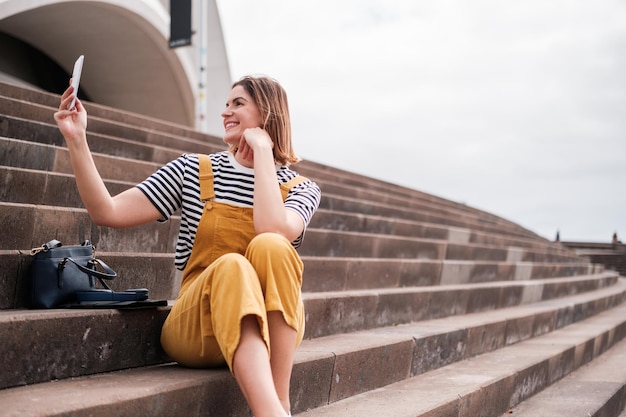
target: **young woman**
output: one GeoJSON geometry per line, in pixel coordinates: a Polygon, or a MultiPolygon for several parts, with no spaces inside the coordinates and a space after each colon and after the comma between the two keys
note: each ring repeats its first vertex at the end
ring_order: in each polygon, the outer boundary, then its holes
{"type": "Polygon", "coordinates": [[[79,99],[74,110],[66,110],[74,95],[71,85],[62,95],[59,110],[53,115],[67,144],[80,195],[93,221],[99,225],[119,228],[166,220],[180,209],[181,221],[175,259],[176,267],[183,271],[180,293],[162,329],[161,342],[169,356],[185,367],[211,367],[228,365],[256,417],[283,417],[290,414],[289,386],[295,350],[302,340],[304,329],[304,311],[301,296],[302,263],[296,251],[304,236],[305,229],[319,205],[321,195],[319,186],[290,169],[289,165],[299,160],[292,148],[290,121],[286,93],[277,81],[264,77],[244,77],[233,85],[222,114],[224,122],[224,142],[230,146],[227,151],[209,155],[185,154],[164,166],[142,183],[113,197],[108,192],[95,166],[86,139],[87,114],[79,99]]]}

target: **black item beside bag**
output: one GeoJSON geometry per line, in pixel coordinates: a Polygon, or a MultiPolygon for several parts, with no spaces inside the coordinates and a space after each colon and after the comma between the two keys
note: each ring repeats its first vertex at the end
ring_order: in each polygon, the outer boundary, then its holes
{"type": "Polygon", "coordinates": [[[32,249],[33,260],[30,267],[30,287],[28,291],[27,303],[28,307],[36,309],[62,308],[136,308],[151,307],[168,304],[166,300],[148,300],[148,289],[128,290],[124,292],[113,292],[104,280],[111,280],[117,277],[117,273],[101,260],[95,257],[95,247],[88,240],[77,246],[63,246],[59,240],[53,240],[37,248],[32,249]],[[103,288],[96,288],[96,280],[100,283],[103,288]]]}

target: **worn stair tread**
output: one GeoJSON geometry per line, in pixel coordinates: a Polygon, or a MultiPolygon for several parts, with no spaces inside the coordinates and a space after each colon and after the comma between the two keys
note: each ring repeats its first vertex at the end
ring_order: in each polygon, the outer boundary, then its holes
{"type": "MultiPolygon", "coordinates": [[[[325,256],[432,259],[514,262],[528,261],[537,262],[581,262],[585,260],[571,252],[561,252],[542,247],[518,247],[468,242],[464,243],[457,243],[446,240],[423,237],[381,233],[366,231],[335,230],[324,228],[308,227],[305,243],[300,250],[301,255],[312,256],[325,256]]],[[[84,208],[33,204],[14,202],[0,202],[0,209],[8,220],[13,216],[19,216],[37,223],[31,235],[23,233],[1,243],[6,250],[9,245],[20,248],[21,241],[44,240],[43,232],[51,228],[45,222],[50,220],[51,213],[58,212],[73,218],[73,223],[82,222],[89,228],[95,228],[84,208]]],[[[108,234],[144,236],[157,227],[162,230],[172,222],[164,224],[151,223],[148,229],[115,229],[99,227],[108,234]]],[[[174,247],[175,235],[172,230],[171,246],[174,247]]],[[[55,190],[55,194],[61,194],[63,189],[55,190]]],[[[39,183],[48,181],[44,176],[39,183]]],[[[65,177],[65,186],[70,178],[65,177]]],[[[73,200],[78,204],[78,195],[73,200]]],[[[134,250],[131,245],[127,250],[134,250]]]]}
{"type": "MultiPolygon", "coordinates": [[[[402,417],[421,415],[439,409],[461,407],[476,407],[479,398],[500,399],[489,407],[496,407],[503,412],[509,405],[513,406],[532,394],[535,388],[546,386],[548,379],[561,377],[558,372],[566,373],[583,364],[574,362],[563,369],[549,369],[549,362],[563,358],[575,362],[588,355],[574,355],[578,351],[582,350],[595,356],[618,340],[608,340],[600,346],[595,346],[601,338],[626,322],[626,307],[620,306],[564,328],[523,342],[465,360],[362,394],[357,395],[302,414],[304,416],[332,415],[337,416],[374,415],[402,417]],[[522,383],[524,378],[536,386],[527,387],[522,383]],[[534,381],[533,376],[541,376],[546,380],[534,381]],[[505,393],[495,392],[501,384],[505,393]]],[[[175,415],[167,413],[193,411],[197,414],[207,404],[201,398],[194,406],[187,404],[222,385],[230,386],[229,395],[236,396],[236,388],[232,384],[232,378],[226,370],[191,370],[172,365],[162,365],[114,372],[7,389],[0,391],[0,407],[6,416],[101,415],[112,415],[114,409],[119,416],[148,411],[153,415],[175,415]]],[[[296,359],[296,369],[307,355],[306,341],[296,359]]],[[[324,352],[314,349],[307,354],[320,358],[324,352]]],[[[334,373],[331,377],[341,383],[342,376],[334,373]]],[[[295,381],[297,387],[307,381],[295,381]]],[[[363,371],[372,371],[371,367],[364,367],[363,371]]]]}
{"type": "MultiPolygon", "coordinates": [[[[345,196],[345,189],[338,192],[326,191],[328,195],[336,194],[332,206],[339,208],[343,207],[345,211],[353,211],[356,207],[361,210],[388,213],[398,217],[462,227],[468,226],[480,230],[495,232],[499,230],[509,230],[510,235],[522,238],[537,238],[521,227],[498,217],[484,213],[471,211],[464,206],[448,208],[436,202],[413,200],[404,196],[393,197],[384,192],[376,192],[366,199],[372,204],[366,206],[362,204],[363,198],[345,196]]],[[[123,172],[114,177],[106,175],[111,169],[104,169],[103,165],[98,163],[98,159],[105,161],[104,155],[115,158],[125,158],[139,162],[150,163],[160,166],[185,153],[193,150],[185,149],[176,150],[166,146],[149,145],[142,142],[136,142],[129,138],[117,138],[91,133],[89,137],[90,147],[102,174],[106,178],[138,182],[146,178],[138,174],[131,177],[127,172],[123,172]]],[[[22,146],[53,146],[59,149],[59,155],[64,148],[63,141],[55,126],[38,123],[47,129],[45,133],[30,132],[27,136],[33,136],[33,140],[24,142],[22,146]]],[[[325,184],[338,182],[336,178],[325,180],[317,177],[314,171],[309,173],[312,179],[320,182],[322,189],[325,184]]],[[[69,165],[65,163],[61,172],[70,172],[69,165]]],[[[324,208],[330,201],[323,200],[321,207],[324,208]]],[[[26,123],[26,121],[14,119],[13,123],[26,123]]],[[[222,150],[222,148],[206,149],[213,152],[222,150]]],[[[118,159],[110,159],[111,164],[119,163],[118,159]]],[[[302,175],[307,175],[306,165],[302,175]]],[[[296,171],[301,171],[300,166],[296,166],[296,171]]],[[[6,138],[2,141],[11,141],[6,138]]]]}
{"type": "MultiPolygon", "coordinates": [[[[83,103],[90,116],[97,116],[115,122],[127,124],[138,127],[149,128],[182,136],[202,139],[210,135],[200,132],[195,129],[177,123],[155,118],[126,110],[122,110],[87,101],[83,103]]],[[[52,113],[57,110],[60,98],[60,94],[51,93],[49,92],[13,84],[9,82],[0,81],[0,95],[15,101],[20,101],[28,106],[33,105],[41,106],[49,108],[52,113]]]]}
{"type": "MultiPolygon", "coordinates": [[[[305,161],[308,171],[314,170],[327,175],[327,177],[349,185],[361,184],[370,189],[374,188],[387,192],[393,190],[396,195],[403,196],[409,194],[446,205],[452,207],[458,207],[463,206],[468,210],[492,216],[492,214],[474,208],[468,207],[464,204],[391,183],[310,161],[305,161]]],[[[138,114],[92,103],[86,101],[85,105],[89,114],[114,122],[119,122],[132,125],[139,128],[146,127],[172,134],[204,140],[214,140],[216,144],[221,144],[222,140],[197,131],[188,127],[138,114]]],[[[28,106],[31,102],[48,107],[53,112],[58,106],[60,95],[37,90],[0,81],[0,95],[12,99],[20,100],[28,106]]]]}
{"type": "MultiPolygon", "coordinates": [[[[0,391],[0,408],[6,417],[66,416],[144,415],[147,410],[155,415],[199,415],[198,406],[185,408],[178,404],[170,410],[166,401],[159,401],[159,397],[177,391],[193,390],[205,384],[212,385],[219,381],[223,381],[230,377],[225,369],[219,370],[199,370],[187,369],[171,364],[106,373],[15,388],[0,391]],[[137,402],[118,415],[114,410],[126,408],[130,402],[137,402]],[[107,407],[104,412],[97,409],[100,407],[107,407]],[[196,411],[192,414],[185,414],[184,411],[196,411]],[[168,411],[175,412],[177,414],[168,414],[168,411]]],[[[193,398],[188,398],[191,403],[193,398]]]]}
{"type": "MultiPolygon", "coordinates": [[[[360,174],[355,173],[311,161],[302,161],[300,165],[304,174],[313,176],[336,186],[351,189],[355,186],[368,192],[373,191],[409,202],[413,201],[434,203],[444,210],[451,209],[466,215],[478,216],[482,222],[504,225],[512,227],[527,238],[538,239],[538,235],[512,222],[488,212],[467,205],[413,189],[360,174]]],[[[113,125],[117,124],[130,126],[136,129],[142,129],[155,132],[162,132],[166,135],[172,135],[210,145],[222,146],[222,139],[202,133],[188,127],[129,112],[103,106],[93,103],[85,103],[91,115],[113,125]]],[[[50,116],[56,108],[60,96],[23,87],[0,82],[0,93],[9,100],[15,101],[15,106],[31,106],[30,102],[35,103],[35,107],[45,112],[45,107],[49,107],[50,116]]],[[[45,115],[40,119],[56,129],[51,119],[45,115]]],[[[21,109],[12,109],[6,113],[16,112],[23,115],[32,114],[32,110],[20,113],[21,109]]]]}
{"type": "MultiPolygon", "coordinates": [[[[120,122],[114,122],[91,115],[89,127],[89,134],[104,135],[112,138],[121,135],[135,143],[143,143],[172,148],[177,148],[189,152],[211,152],[216,150],[214,145],[207,145],[207,140],[200,141],[157,131],[150,127],[140,128],[120,122]]],[[[36,121],[40,123],[52,124],[50,120],[50,113],[55,110],[49,107],[7,98],[2,103],[3,114],[18,118],[28,117],[32,121],[36,121]]],[[[341,191],[336,194],[344,195],[345,191],[358,192],[360,199],[372,200],[371,196],[372,192],[370,189],[355,189],[334,181],[327,184],[327,188],[337,188],[341,191]]],[[[374,192],[378,196],[377,201],[381,198],[390,204],[408,205],[405,196],[396,196],[374,192]]],[[[446,206],[439,206],[441,214],[449,214],[456,213],[464,216],[468,216],[468,209],[450,206],[450,212],[446,206]]],[[[430,206],[417,202],[410,205],[413,210],[420,210],[430,206]]],[[[219,138],[211,138],[219,146],[219,138]]]]}
{"type": "MultiPolygon", "coordinates": [[[[554,264],[504,263],[499,262],[467,264],[437,260],[423,261],[416,260],[347,258],[338,259],[302,256],[304,264],[303,292],[327,293],[323,296],[328,298],[333,296],[332,292],[348,290],[395,289],[409,302],[429,300],[445,302],[445,292],[449,292],[449,300],[456,306],[453,311],[449,306],[441,311],[467,312],[492,306],[498,307],[592,290],[611,284],[617,279],[617,273],[575,264],[558,266],[554,264]],[[489,284],[477,286],[472,290],[471,284],[489,284]],[[425,292],[432,293],[425,300],[425,292]]],[[[117,271],[119,276],[112,284],[113,288],[120,291],[129,288],[148,287],[155,298],[171,298],[176,296],[180,275],[173,267],[173,252],[169,244],[168,229],[155,224],[152,244],[147,240],[151,235],[110,232],[93,234],[98,256],[117,271]],[[146,241],[145,247],[156,251],[151,253],[106,251],[109,242],[125,242],[130,246],[146,241]],[[157,247],[157,236],[162,243],[157,247]]],[[[30,238],[21,244],[22,250],[0,249],[0,263],[4,279],[0,287],[1,305],[5,308],[19,308],[24,306],[30,248],[41,245],[44,240],[38,238],[35,245],[30,238]]],[[[80,240],[70,241],[66,237],[55,235],[67,244],[77,244],[80,240]]],[[[77,227],[69,234],[81,236],[84,231],[77,227]]],[[[366,306],[365,314],[371,316],[366,306]]],[[[411,311],[417,311],[411,304],[411,311]]],[[[81,238],[92,238],[88,235],[81,238]]]]}
{"type": "MultiPolygon", "coordinates": [[[[625,312],[626,306],[623,302],[626,298],[626,280],[622,279],[616,285],[588,293],[504,308],[437,318],[423,319],[412,323],[383,326],[370,329],[312,338],[299,351],[325,351],[336,353],[333,349],[335,343],[341,350],[346,345],[355,350],[357,346],[364,347],[371,343],[379,343],[376,339],[380,334],[415,338],[450,335],[460,331],[474,331],[481,336],[481,343],[491,342],[491,348],[495,348],[560,328],[569,324],[586,318],[585,314],[594,314],[592,305],[616,297],[616,301],[625,312]],[[482,340],[488,334],[484,330],[489,325],[496,339],[488,341],[482,340]]],[[[346,320],[340,316],[341,312],[335,312],[336,316],[326,317],[328,322],[346,320]]]]}
{"type": "Polygon", "coordinates": [[[626,340],[622,340],[609,350],[591,362],[561,379],[530,398],[513,407],[510,412],[516,417],[583,417],[616,416],[619,411],[623,410],[626,398],[626,340]]]}
{"type": "MultiPolygon", "coordinates": [[[[124,134],[130,139],[150,133],[160,134],[178,137],[184,140],[190,140],[196,143],[212,146],[223,144],[220,138],[204,134],[182,126],[176,126],[146,117],[131,115],[91,103],[86,103],[90,114],[96,122],[90,123],[89,132],[109,134],[109,129],[100,129],[101,122],[110,125],[126,126],[126,130],[137,131],[141,134],[124,134]]],[[[364,176],[311,162],[303,161],[306,172],[319,171],[323,172],[328,171],[331,180],[336,183],[338,176],[361,180],[365,189],[370,190],[377,188],[386,194],[392,188],[405,191],[401,193],[394,193],[395,198],[406,195],[408,191],[421,197],[415,201],[430,201],[438,203],[442,209],[449,208],[457,209],[462,206],[465,213],[472,212],[494,220],[499,218],[492,214],[480,210],[468,208],[456,202],[437,197],[364,176]]],[[[46,97],[46,104],[33,104],[19,99],[15,99],[9,96],[3,101],[8,107],[4,114],[19,118],[27,117],[32,121],[53,125],[50,117],[57,107],[50,107],[50,97],[46,97]],[[14,102],[14,106],[8,106],[8,101],[14,102]]],[[[182,145],[180,149],[188,149],[182,145]]]]}
{"type": "MultiPolygon", "coordinates": [[[[312,360],[319,354],[331,357],[341,356],[349,361],[364,355],[376,358],[390,344],[404,356],[404,361],[393,362],[389,367],[397,367],[399,374],[410,372],[416,373],[476,354],[535,336],[583,319],[604,309],[612,307],[626,298],[626,280],[621,280],[617,284],[607,288],[580,295],[497,310],[422,321],[404,325],[396,325],[380,322],[377,328],[322,337],[315,334],[344,331],[357,314],[345,308],[333,309],[329,315],[320,314],[310,302],[305,301],[307,313],[307,339],[297,353],[298,360],[312,360]],[[462,349],[458,351],[456,343],[460,343],[462,349]],[[350,317],[337,316],[342,312],[350,317]]],[[[1,387],[45,381],[51,378],[64,378],[86,374],[85,366],[93,372],[103,372],[161,362],[165,359],[158,345],[160,328],[169,308],[164,307],[159,309],[128,312],[112,310],[34,310],[0,311],[0,333],[10,335],[31,334],[32,350],[21,350],[22,337],[10,337],[4,342],[0,357],[10,358],[0,379],[1,387]],[[68,346],[75,346],[78,350],[67,350],[68,346]],[[100,353],[104,346],[104,355],[100,353]]],[[[388,312],[381,311],[388,321],[394,317],[388,312]]]]}
{"type": "Polygon", "coordinates": [[[499,416],[525,399],[592,359],[625,335],[626,307],[620,306],[559,330],[484,354],[457,362],[387,386],[356,395],[298,414],[301,417],[331,416],[340,417],[371,415],[400,417],[453,416],[459,415],[493,417],[499,416]]]}
{"type": "Polygon", "coordinates": [[[514,283],[470,284],[455,286],[438,286],[428,287],[342,291],[327,293],[303,293],[307,316],[307,337],[320,337],[332,334],[376,328],[376,327],[402,324],[414,321],[422,322],[443,317],[449,317],[453,320],[463,314],[492,311],[495,316],[499,316],[510,308],[529,306],[533,308],[540,305],[545,305],[547,309],[567,306],[615,297],[622,300],[626,293],[626,280],[618,280],[615,284],[589,292],[583,292],[575,295],[546,299],[542,294],[548,284],[523,283],[521,293],[514,283]],[[543,299],[543,304],[537,303],[543,299]]]}
{"type": "Polygon", "coordinates": [[[484,261],[376,258],[302,256],[305,266],[303,285],[303,291],[338,291],[354,289],[427,286],[432,285],[447,285],[503,281],[522,281],[551,278],[580,276],[603,272],[582,260],[577,263],[518,262],[484,261]]]}
{"type": "MultiPolygon", "coordinates": [[[[572,253],[558,253],[539,249],[495,246],[472,243],[457,244],[443,240],[354,231],[341,231],[326,229],[308,228],[305,242],[298,252],[303,256],[339,256],[346,257],[466,260],[513,262],[580,262],[584,259],[572,253]]],[[[6,221],[18,221],[25,226],[32,226],[32,232],[11,236],[0,243],[2,249],[23,248],[26,243],[30,245],[33,240],[46,241],[51,220],[58,224],[57,219],[49,217],[51,213],[58,212],[71,219],[69,223],[77,228],[79,219],[87,229],[94,227],[85,209],[18,203],[7,203],[1,202],[0,211],[6,221]]],[[[156,222],[146,225],[152,229],[160,229],[169,240],[165,244],[174,242],[176,231],[166,229],[172,227],[172,223],[158,224],[156,222]]],[[[123,229],[99,228],[108,234],[128,237],[135,234],[135,229],[123,229]]],[[[141,241],[135,248],[130,244],[125,248],[131,252],[145,246],[141,241]]],[[[104,250],[116,250],[111,247],[104,250]]],[[[143,236],[141,231],[137,236],[143,236]]],[[[118,242],[113,238],[112,243],[118,242]]]]}
{"type": "MultiPolygon", "coordinates": [[[[564,246],[556,246],[550,242],[505,236],[491,232],[481,232],[469,229],[388,217],[336,211],[322,208],[318,210],[308,228],[336,229],[347,231],[358,231],[416,237],[440,239],[455,243],[473,243],[485,245],[512,246],[531,248],[557,253],[573,253],[564,246]]],[[[0,166],[0,177],[4,177],[6,184],[4,202],[80,208],[83,206],[75,186],[73,174],[8,166],[0,166]],[[11,190],[23,190],[27,183],[27,192],[11,192],[11,190]]],[[[105,180],[105,184],[112,194],[116,194],[135,185],[133,181],[105,180]]],[[[321,184],[327,197],[328,192],[325,184],[321,184]]]]}
{"type": "MultiPolygon", "coordinates": [[[[219,138],[188,129],[179,129],[176,133],[166,131],[171,129],[163,129],[167,124],[158,123],[155,119],[147,120],[143,127],[128,122],[131,120],[112,120],[92,113],[88,107],[89,120],[88,131],[113,136],[121,135],[131,138],[135,141],[142,141],[158,145],[185,146],[201,146],[206,148],[208,144],[218,145],[223,142],[219,138]],[[197,138],[189,137],[188,133],[193,133],[197,138]]],[[[58,109],[49,106],[38,104],[0,95],[0,114],[26,119],[43,123],[51,123],[52,114],[58,109]]],[[[95,108],[90,102],[87,106],[95,108]]]]}

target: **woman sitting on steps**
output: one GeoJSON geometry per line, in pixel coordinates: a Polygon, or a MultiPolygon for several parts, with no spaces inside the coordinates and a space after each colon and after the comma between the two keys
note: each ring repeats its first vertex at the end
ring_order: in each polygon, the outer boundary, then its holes
{"type": "Polygon", "coordinates": [[[304,310],[301,294],[303,264],[296,250],[302,242],[306,228],[319,205],[321,195],[319,186],[290,169],[289,165],[299,160],[292,149],[290,120],[286,94],[277,81],[264,77],[244,77],[232,86],[222,117],[224,121],[224,142],[229,145],[229,150],[209,155],[185,154],[164,166],[143,182],[113,197],[109,193],[94,163],[86,138],[87,114],[79,99],[72,111],[67,109],[75,93],[71,86],[62,94],[60,106],[54,117],[66,141],[79,193],[93,221],[98,225],[120,228],[166,220],[180,209],[181,219],[175,258],[176,267],[184,271],[180,291],[162,330],[161,343],[167,354],[183,366],[205,368],[228,364],[255,417],[283,417],[290,414],[289,386],[295,351],[304,335],[304,310]]]}

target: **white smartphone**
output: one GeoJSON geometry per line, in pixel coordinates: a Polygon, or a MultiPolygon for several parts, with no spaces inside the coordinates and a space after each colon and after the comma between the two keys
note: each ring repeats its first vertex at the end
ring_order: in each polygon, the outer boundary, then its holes
{"type": "Polygon", "coordinates": [[[75,62],[72,75],[72,79],[73,93],[74,97],[69,106],[67,110],[72,110],[75,106],[75,102],[77,97],[80,81],[84,59],[84,55],[80,55],[75,62]]]}

